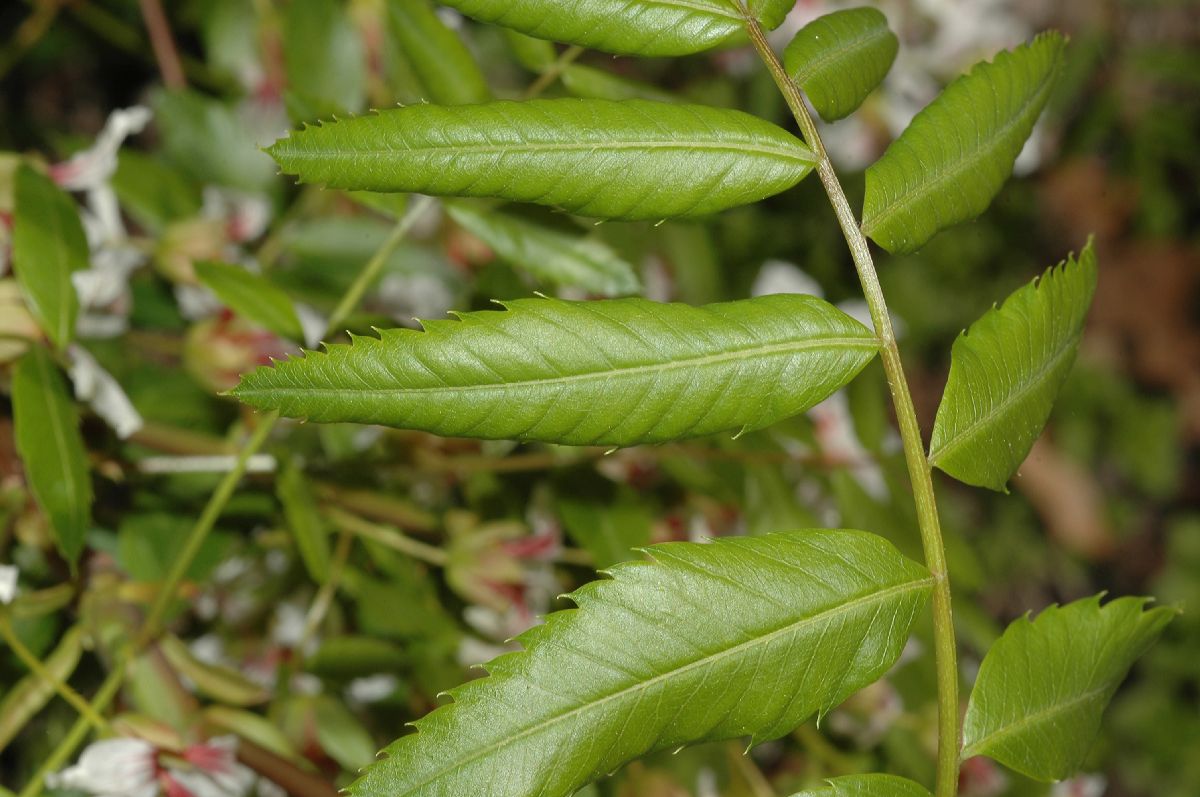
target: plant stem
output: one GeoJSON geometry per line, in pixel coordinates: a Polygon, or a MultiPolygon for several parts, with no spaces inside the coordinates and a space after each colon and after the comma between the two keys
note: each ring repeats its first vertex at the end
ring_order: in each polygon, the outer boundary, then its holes
{"type": "Polygon", "coordinates": [[[108,722],[95,711],[82,696],[64,680],[49,671],[43,662],[36,657],[24,644],[12,628],[7,610],[0,610],[0,635],[20,661],[27,667],[34,676],[52,687],[55,692],[78,711],[96,730],[107,730],[108,722]]]}
{"type": "Polygon", "coordinates": [[[528,88],[522,97],[523,100],[533,99],[541,94],[545,89],[549,88],[584,51],[583,47],[576,45],[568,48],[552,63],[538,77],[528,88]]]}
{"type": "Polygon", "coordinates": [[[140,0],[141,11],[151,41],[152,49],[165,85],[169,90],[180,90],[186,88],[187,84],[183,69],[169,24],[160,0],[140,0]]]}
{"type": "Polygon", "coordinates": [[[178,589],[199,550],[232,496],[247,468],[250,458],[257,452],[273,429],[279,417],[276,411],[262,417],[257,428],[239,453],[233,468],[223,478],[205,506],[200,516],[190,532],[164,580],[163,586],[143,624],[141,633],[135,638],[134,649],[139,650],[155,638],[178,589]]]}
{"type": "Polygon", "coordinates": [[[755,48],[773,76],[806,140],[817,157],[816,169],[832,205],[849,247],[881,346],[881,356],[894,406],[915,500],[926,565],[934,579],[933,603],[935,656],[939,717],[939,740],[936,797],[953,797],[957,794],[960,746],[958,679],[950,587],[943,543],[929,463],[887,307],[867,242],[859,226],[806,105],[801,88],[790,77],[767,41],[761,25],[751,14],[745,13],[747,28],[755,48]]]}
{"type": "Polygon", "coordinates": [[[408,234],[412,227],[436,201],[430,197],[421,195],[415,197],[389,236],[368,262],[347,291],[329,318],[327,325],[327,333],[343,322],[357,306],[366,292],[377,277],[391,255],[408,234]]]}
{"type": "Polygon", "coordinates": [[[406,555],[437,567],[445,567],[448,563],[448,555],[440,548],[412,539],[394,528],[370,522],[334,506],[326,505],[321,510],[331,522],[346,532],[373,540],[406,555]]]}

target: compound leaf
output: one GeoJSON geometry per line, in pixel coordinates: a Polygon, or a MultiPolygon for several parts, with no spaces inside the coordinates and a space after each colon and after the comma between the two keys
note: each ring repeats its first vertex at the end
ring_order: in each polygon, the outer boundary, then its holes
{"type": "Polygon", "coordinates": [[[913,252],[944,228],[976,217],[985,210],[1011,174],[1014,163],[1050,95],[1060,67],[1065,41],[1060,34],[1052,32],[1039,35],[1033,42],[997,56],[994,62],[978,64],[970,73],[956,80],[922,112],[867,172],[863,231],[889,252],[913,252]]]}
{"type": "MultiPolygon", "coordinates": [[[[564,3],[560,0],[442,0],[443,4],[481,21],[502,25],[534,37],[579,45],[612,53],[651,56],[673,56],[699,52],[724,43],[744,33],[745,23],[739,0],[590,0],[586,2],[564,3]]],[[[777,27],[794,5],[794,0],[748,0],[749,12],[769,30],[777,27]]]]}
{"type": "Polygon", "coordinates": [[[17,170],[15,178],[15,204],[12,245],[16,276],[29,308],[50,340],[60,349],[66,346],[73,340],[79,305],[71,275],[89,266],[89,250],[79,214],[72,199],[49,178],[23,163],[17,170]]]}
{"type": "Polygon", "coordinates": [[[461,39],[441,21],[429,0],[390,0],[388,6],[391,31],[425,91],[429,100],[442,105],[460,105],[485,102],[492,99],[492,94],[482,71],[461,39]]]}
{"type": "Polygon", "coordinates": [[[788,73],[803,89],[822,118],[831,122],[843,118],[856,110],[886,76],[898,52],[898,37],[888,28],[886,16],[875,8],[862,7],[841,10],[822,16],[805,26],[790,43],[785,52],[785,66],[788,73]]]}
{"type": "Polygon", "coordinates": [[[577,287],[593,294],[610,296],[634,293],[639,290],[640,282],[632,266],[599,239],[552,228],[511,214],[455,203],[448,207],[449,214],[457,223],[484,242],[502,259],[544,281],[559,286],[577,287]]]}
{"type": "Polygon", "coordinates": [[[307,128],[275,143],[268,150],[286,172],[336,188],[501,198],[558,207],[586,216],[632,220],[660,220],[667,217],[703,215],[768,197],[791,187],[811,171],[814,161],[811,149],[782,128],[738,111],[636,100],[614,101],[566,98],[517,103],[505,101],[466,106],[418,105],[307,128]]]}
{"type": "Polygon", "coordinates": [[[531,440],[580,445],[624,446],[739,429],[757,429],[810,408],[848,382],[876,354],[878,341],[866,327],[820,299],[793,293],[697,307],[632,298],[582,303],[542,298],[505,302],[506,311],[465,312],[455,320],[425,322],[425,332],[404,329],[383,331],[380,338],[365,337],[246,375],[233,394],[251,405],[317,421],[382,424],[423,430],[446,436],[531,440]]]}
{"type": "Polygon", "coordinates": [[[935,422],[930,449],[930,462],[962,482],[1003,491],[1006,483],[1027,456],[1042,429],[1072,365],[1096,285],[1098,267],[1090,242],[1077,260],[1071,258],[1011,295],[1002,306],[990,310],[955,341],[947,386],[935,422]]]}
{"type": "Polygon", "coordinates": [[[858,689],[882,676],[898,657],[931,588],[930,574],[879,537],[856,531],[806,530],[749,538],[724,538],[710,544],[670,543],[647,549],[651,560],[614,565],[610,579],[590,583],[570,596],[579,608],[555,613],[519,638],[525,651],[499,657],[486,666],[490,676],[452,690],[453,702],[415,723],[419,732],[400,738],[348,791],[357,797],[428,797],[455,794],[486,794],[490,797],[568,797],[584,785],[643,754],[695,742],[749,736],[755,742],[780,737],[814,714],[824,714],[858,689]]]}
{"type": "Polygon", "coordinates": [[[901,777],[881,774],[869,774],[840,777],[829,780],[825,785],[798,793],[792,797],[930,797],[929,791],[919,784],[901,777]]]}
{"type": "Polygon", "coordinates": [[[84,539],[90,523],[93,492],[77,413],[64,380],[49,353],[41,347],[35,346],[16,363],[12,381],[12,395],[16,445],[32,492],[49,521],[56,545],[73,568],[84,546],[84,539]]]}
{"type": "Polygon", "coordinates": [[[293,303],[287,293],[260,275],[253,274],[239,266],[214,262],[200,261],[195,263],[196,274],[201,283],[210,289],[230,310],[277,334],[295,341],[304,341],[304,331],[293,303]]]}
{"type": "Polygon", "coordinates": [[[986,755],[1036,780],[1053,781],[1068,777],[1080,768],[1097,734],[1104,709],[1136,659],[1146,651],[1179,610],[1162,606],[1145,612],[1146,598],[1120,598],[1102,607],[1099,596],[1045,609],[1036,619],[1022,618],[1011,624],[983,660],[964,721],[964,757],[986,755]]]}

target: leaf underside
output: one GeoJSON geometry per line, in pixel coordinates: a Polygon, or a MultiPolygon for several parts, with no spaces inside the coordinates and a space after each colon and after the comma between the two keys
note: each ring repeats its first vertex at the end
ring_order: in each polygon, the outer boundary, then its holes
{"type": "Polygon", "coordinates": [[[869,774],[840,777],[829,780],[825,785],[798,793],[792,797],[930,797],[929,791],[919,784],[901,777],[881,774],[869,774]]]}
{"type": "Polygon", "coordinates": [[[964,758],[984,754],[1031,778],[1047,782],[1067,778],[1080,768],[1099,730],[1102,713],[1136,659],[1143,655],[1179,610],[1162,606],[1145,612],[1146,598],[1120,598],[1102,607],[1099,596],[1045,609],[1034,621],[1026,617],[1013,622],[988,653],[981,666],[964,721],[964,758]]]}
{"type": "Polygon", "coordinates": [[[88,269],[88,246],[78,212],[71,198],[48,177],[23,164],[17,170],[14,181],[15,206],[13,215],[12,254],[19,286],[30,310],[49,339],[60,349],[68,345],[74,336],[79,301],[71,277],[73,272],[88,269]]]}
{"type": "Polygon", "coordinates": [[[612,296],[636,293],[641,285],[632,266],[604,243],[596,238],[552,228],[524,218],[495,210],[455,202],[447,208],[450,215],[458,224],[480,239],[502,259],[540,280],[554,285],[580,288],[593,294],[612,296]]]}
{"type": "Polygon", "coordinates": [[[695,307],[632,298],[582,303],[542,298],[505,302],[506,311],[465,312],[455,320],[424,322],[425,332],[404,329],[383,331],[380,338],[361,338],[248,374],[233,394],[251,405],[317,421],[381,424],[423,430],[446,436],[531,440],[578,445],[626,446],[732,430],[758,429],[812,407],[848,382],[871,360],[879,345],[866,327],[820,299],[792,294],[695,307]]]}
{"type": "MultiPolygon", "coordinates": [[[[650,56],[674,56],[699,52],[721,44],[742,33],[745,25],[738,0],[593,0],[565,3],[560,0],[440,0],[444,4],[478,20],[504,26],[534,37],[578,45],[611,53],[650,56]]],[[[795,0],[748,0],[749,11],[769,30],[777,27],[794,5],[795,0]]]]}
{"type": "Polygon", "coordinates": [[[85,538],[90,522],[93,493],[77,413],[66,384],[49,353],[36,345],[18,361],[13,372],[12,391],[15,440],[31,490],[48,519],[55,542],[62,555],[73,567],[83,549],[85,538]]]}
{"type": "Polygon", "coordinates": [[[568,797],[580,787],[646,753],[694,742],[750,736],[755,743],[785,734],[815,713],[825,713],[853,692],[883,675],[898,657],[932,586],[928,573],[881,538],[856,531],[805,530],[750,538],[723,538],[711,544],[671,543],[648,549],[651,561],[615,565],[610,579],[590,583],[570,596],[579,608],[555,613],[518,639],[526,650],[498,658],[486,666],[489,676],[453,690],[454,702],[416,722],[418,732],[399,739],[348,791],[358,797],[446,797],[480,793],[495,797],[568,797]]]}
{"type": "Polygon", "coordinates": [[[637,100],[619,101],[565,98],[516,103],[507,101],[453,107],[418,105],[310,127],[277,141],[268,150],[285,172],[297,175],[302,182],[322,183],[334,188],[501,198],[556,207],[586,216],[628,220],[659,220],[670,217],[704,215],[766,198],[792,187],[811,171],[814,161],[810,148],[782,128],[739,111],[637,100]]]}
{"type": "Polygon", "coordinates": [[[860,106],[866,98],[885,78],[895,59],[899,46],[898,38],[888,27],[886,17],[875,8],[862,7],[841,10],[822,16],[805,26],[787,47],[784,58],[786,71],[801,87],[823,119],[830,122],[846,117],[860,106]]]}
{"type": "Polygon", "coordinates": [[[1028,44],[998,55],[993,63],[982,63],[947,87],[944,92],[916,116],[908,128],[867,171],[863,231],[891,253],[915,252],[940,230],[980,215],[1003,186],[1051,93],[1061,62],[1065,41],[1061,34],[1049,31],[1028,44]]]}
{"type": "Polygon", "coordinates": [[[930,462],[960,481],[1001,491],[1030,451],[1047,420],[1055,400],[1073,363],[1097,281],[1097,262],[1090,242],[1076,261],[1073,257],[1012,294],[1001,307],[991,309],[954,343],[947,387],[937,414],[930,444],[930,462]]]}

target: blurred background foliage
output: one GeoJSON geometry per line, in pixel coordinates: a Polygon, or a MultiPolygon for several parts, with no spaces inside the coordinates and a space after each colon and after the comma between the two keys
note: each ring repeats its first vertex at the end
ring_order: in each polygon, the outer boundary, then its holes
{"type": "MultiPolygon", "coordinates": [[[[221,394],[247,369],[311,344],[366,262],[382,257],[382,271],[342,327],[361,333],[539,291],[576,298],[630,289],[599,285],[571,258],[530,260],[508,241],[532,228],[581,243],[597,259],[629,271],[649,298],[701,303],[773,291],[817,291],[853,310],[858,289],[846,249],[816,180],[764,203],[693,223],[590,225],[522,208],[450,213],[423,202],[401,242],[396,224],[416,202],[292,186],[259,149],[299,123],[425,99],[447,103],[527,94],[668,98],[741,108],[784,123],[785,107],[748,49],[662,61],[579,53],[474,24],[419,0],[184,0],[167,4],[164,26],[137,0],[10,0],[0,7],[0,322],[0,561],[20,569],[12,633],[79,692],[91,696],[143,621],[194,520],[257,419],[221,394]],[[45,337],[18,292],[8,259],[17,158],[38,163],[79,201],[90,243],[90,269],[75,280],[82,308],[70,364],[95,498],[78,570],[59,558],[15,447],[10,366],[45,337]],[[112,121],[112,111],[139,106],[153,118],[112,121]]],[[[1095,593],[1146,594],[1190,608],[1144,660],[1116,700],[1085,777],[1046,788],[978,759],[963,768],[963,795],[1190,797],[1200,792],[1200,148],[1200,5],[1192,0],[891,0],[879,3],[902,38],[901,59],[862,112],[825,133],[855,202],[861,200],[862,171],[947,79],[1048,26],[1072,35],[1067,74],[1014,179],[984,218],[948,231],[917,254],[879,262],[926,430],[939,401],[953,338],[990,305],[1096,236],[1101,283],[1079,360],[1050,425],[1006,497],[939,480],[966,679],[1006,623],[1023,612],[1095,593]]],[[[755,434],[612,452],[440,439],[414,433],[346,426],[280,425],[200,550],[168,614],[170,632],[133,661],[108,719],[112,731],[170,752],[232,733],[261,793],[331,794],[452,686],[541,614],[567,605],[558,597],[649,542],[832,524],[873,530],[919,557],[916,522],[879,366],[813,413],[755,434]]],[[[705,746],[636,763],[588,791],[633,797],[788,794],[825,776],[877,769],[931,781],[935,712],[929,628],[920,628],[898,669],[826,718],[742,756],[739,744],[705,746]]],[[[78,712],[38,684],[7,644],[0,652],[0,785],[18,790],[58,744],[78,712]]],[[[776,40],[840,4],[801,0],[776,40]]]]}

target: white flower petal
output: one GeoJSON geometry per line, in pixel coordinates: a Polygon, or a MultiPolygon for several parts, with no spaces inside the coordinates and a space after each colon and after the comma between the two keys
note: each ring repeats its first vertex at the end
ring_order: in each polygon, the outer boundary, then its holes
{"type": "Polygon", "coordinates": [[[116,380],[105,370],[98,363],[87,350],[73,343],[67,350],[70,366],[69,372],[77,399],[88,402],[92,408],[116,433],[122,439],[126,439],[144,426],[143,419],[116,380]]]}
{"type": "Polygon", "coordinates": [[[117,156],[120,146],[128,136],[141,132],[152,118],[152,112],[144,106],[134,106],[130,108],[113,111],[92,147],[76,154],[66,162],[55,167],[53,171],[57,180],[62,187],[74,191],[83,191],[99,187],[109,180],[117,168],[117,156]]]}
{"type": "Polygon", "coordinates": [[[17,567],[13,565],[6,565],[0,564],[0,604],[8,604],[12,602],[15,597],[17,591],[19,571],[17,567]]]}
{"type": "Polygon", "coordinates": [[[127,738],[119,738],[99,741],[87,746],[76,765],[46,779],[52,787],[74,789],[105,797],[153,797],[157,794],[155,748],[143,740],[127,738]]]}

